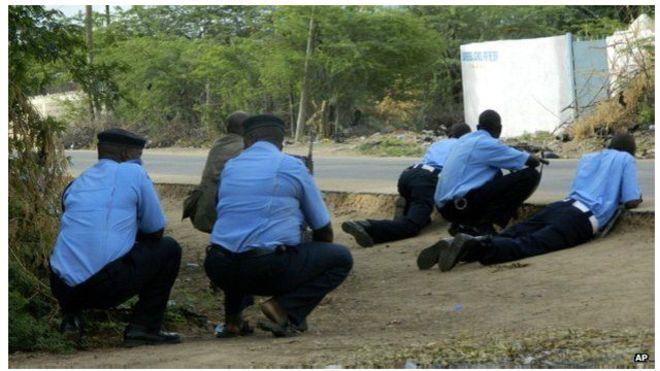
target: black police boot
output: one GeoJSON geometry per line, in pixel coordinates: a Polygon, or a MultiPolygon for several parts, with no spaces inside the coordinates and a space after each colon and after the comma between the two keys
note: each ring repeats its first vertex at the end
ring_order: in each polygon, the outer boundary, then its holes
{"type": "Polygon", "coordinates": [[[370,227],[370,223],[365,220],[359,220],[357,221],[348,221],[344,222],[341,226],[343,231],[353,236],[358,244],[363,247],[370,247],[374,245],[374,242],[372,238],[368,233],[366,229],[370,227]]]}
{"type": "Polygon", "coordinates": [[[439,261],[440,251],[449,247],[453,239],[442,239],[433,245],[422,250],[417,258],[417,265],[420,270],[425,270],[429,269],[439,261]]]}
{"type": "Polygon", "coordinates": [[[271,332],[276,337],[287,337],[296,336],[299,334],[308,330],[308,326],[305,318],[300,324],[295,324],[291,322],[286,312],[277,302],[274,298],[271,298],[261,304],[261,311],[268,319],[268,321],[258,321],[257,326],[262,330],[271,332]]]}
{"type": "Polygon", "coordinates": [[[475,250],[482,250],[483,244],[487,237],[475,237],[465,234],[459,233],[453,239],[448,247],[440,250],[439,253],[438,262],[440,270],[444,272],[452,269],[460,261],[464,261],[467,256],[472,261],[477,260],[474,254],[480,252],[475,250]]]}
{"type": "Polygon", "coordinates": [[[155,331],[147,329],[143,326],[133,324],[129,324],[124,331],[124,340],[123,345],[127,347],[131,347],[143,345],[150,345],[173,344],[180,343],[180,336],[176,333],[157,330],[155,331]]]}
{"type": "Polygon", "coordinates": [[[82,336],[82,329],[80,317],[79,313],[65,312],[63,314],[63,318],[60,325],[60,332],[67,338],[71,340],[79,341],[82,336]]]}

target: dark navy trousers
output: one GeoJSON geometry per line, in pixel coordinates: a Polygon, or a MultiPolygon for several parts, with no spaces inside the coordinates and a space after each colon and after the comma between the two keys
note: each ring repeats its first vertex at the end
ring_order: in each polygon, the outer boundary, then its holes
{"type": "Polygon", "coordinates": [[[430,216],[433,210],[434,203],[433,199],[435,190],[437,184],[439,171],[431,172],[427,170],[418,168],[408,168],[401,173],[398,182],[398,192],[406,201],[406,207],[402,216],[394,220],[369,220],[371,226],[365,230],[372,238],[375,243],[380,243],[400,240],[413,237],[418,235],[423,227],[430,223],[430,216]]]}
{"type": "Polygon", "coordinates": [[[484,254],[478,259],[482,264],[494,264],[512,261],[571,247],[587,242],[593,237],[593,228],[589,220],[590,212],[586,213],[571,205],[572,201],[560,201],[548,205],[527,220],[509,227],[500,234],[491,238],[490,246],[484,250],[484,254]]]}
{"type": "Polygon", "coordinates": [[[320,242],[311,242],[293,246],[287,246],[285,251],[279,251],[259,256],[251,256],[247,253],[241,254],[234,254],[216,245],[209,246],[205,262],[205,269],[208,276],[213,283],[222,289],[225,295],[225,317],[239,315],[243,309],[253,303],[252,295],[273,296],[276,301],[288,314],[290,321],[297,325],[301,324],[305,319],[327,294],[339,286],[345,279],[351,270],[353,262],[351,254],[347,248],[336,244],[320,242]]]}
{"type": "Polygon", "coordinates": [[[137,242],[128,253],[112,262],[85,281],[73,287],[68,286],[59,276],[52,272],[50,277],[52,293],[58,301],[63,312],[68,313],[77,313],[85,309],[107,309],[119,305],[137,294],[139,298],[133,309],[131,324],[142,326],[149,330],[156,331],[160,329],[171,290],[179,271],[181,256],[181,249],[177,241],[168,236],[161,239],[142,242],[137,242]]]}
{"type": "Polygon", "coordinates": [[[464,197],[468,205],[463,209],[458,209],[454,203],[450,201],[438,210],[444,218],[453,223],[471,226],[479,226],[496,224],[505,227],[525,200],[530,197],[540,181],[540,173],[535,169],[530,167],[505,175],[499,175],[480,187],[469,191],[464,197]]]}

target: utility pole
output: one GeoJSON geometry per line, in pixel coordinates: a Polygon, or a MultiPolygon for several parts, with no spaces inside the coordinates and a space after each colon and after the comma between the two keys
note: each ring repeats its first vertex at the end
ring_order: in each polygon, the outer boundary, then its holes
{"type": "Polygon", "coordinates": [[[107,28],[110,24],[110,7],[109,5],[105,5],[105,10],[106,26],[107,28]]]}
{"type": "Polygon", "coordinates": [[[313,49],[313,40],[315,23],[314,22],[314,7],[312,7],[312,12],[310,17],[309,28],[303,74],[303,81],[296,127],[296,131],[294,141],[298,142],[301,138],[306,116],[306,111],[308,103],[308,78],[309,62],[313,49]]]}

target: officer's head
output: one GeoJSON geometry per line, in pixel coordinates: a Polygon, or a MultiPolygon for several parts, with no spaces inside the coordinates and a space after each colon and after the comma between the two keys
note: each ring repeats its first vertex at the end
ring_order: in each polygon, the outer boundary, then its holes
{"type": "Polygon", "coordinates": [[[229,115],[225,120],[226,124],[226,128],[227,132],[239,135],[243,135],[243,123],[249,116],[248,114],[242,111],[236,111],[229,115]]]}
{"type": "Polygon", "coordinates": [[[259,114],[248,118],[243,122],[244,136],[244,144],[246,148],[259,141],[266,141],[271,143],[278,147],[281,150],[283,146],[285,127],[283,120],[271,114],[259,114]]]}
{"type": "Polygon", "coordinates": [[[449,138],[459,138],[464,135],[471,132],[471,128],[466,124],[462,123],[460,124],[455,124],[450,127],[448,131],[448,134],[449,138]]]}
{"type": "Polygon", "coordinates": [[[501,121],[500,115],[496,111],[492,110],[486,110],[481,113],[479,117],[479,122],[477,126],[477,130],[484,130],[490,133],[493,138],[499,138],[502,130],[501,121]]]}
{"type": "Polygon", "coordinates": [[[636,145],[635,140],[633,136],[629,134],[618,134],[613,137],[608,147],[608,148],[621,151],[627,152],[634,157],[636,150],[636,145]]]}
{"type": "Polygon", "coordinates": [[[117,128],[112,128],[99,133],[97,136],[98,142],[97,150],[99,159],[110,159],[120,163],[128,160],[135,160],[140,159],[146,140],[140,136],[125,130],[117,128]]]}

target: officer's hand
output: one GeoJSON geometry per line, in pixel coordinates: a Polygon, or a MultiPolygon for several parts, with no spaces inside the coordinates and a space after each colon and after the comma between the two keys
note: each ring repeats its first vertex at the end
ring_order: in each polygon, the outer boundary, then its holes
{"type": "Polygon", "coordinates": [[[530,154],[525,164],[529,167],[533,167],[533,168],[537,167],[542,163],[548,165],[549,163],[548,161],[542,158],[537,157],[536,155],[530,154]]]}

